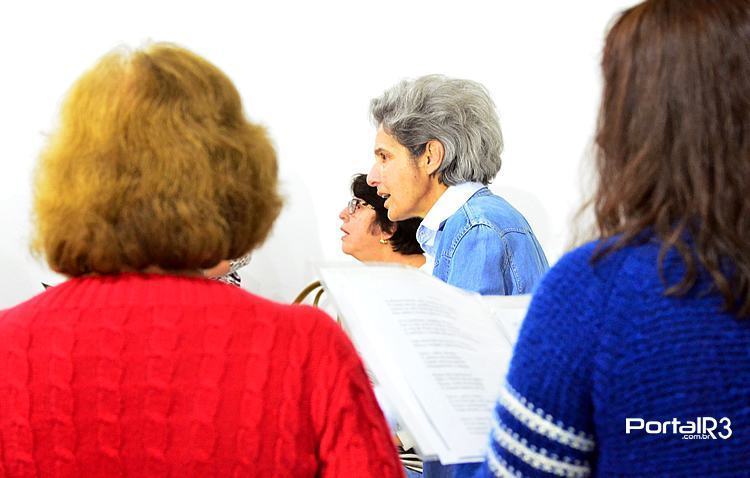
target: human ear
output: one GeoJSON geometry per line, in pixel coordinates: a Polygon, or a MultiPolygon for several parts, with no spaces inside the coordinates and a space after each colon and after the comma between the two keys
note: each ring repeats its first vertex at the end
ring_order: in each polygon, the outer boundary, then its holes
{"type": "Polygon", "coordinates": [[[397,228],[396,224],[391,224],[391,226],[387,229],[385,229],[381,228],[381,237],[387,240],[389,240],[395,233],[397,228]]]}
{"type": "Polygon", "coordinates": [[[426,171],[429,175],[435,174],[438,170],[444,158],[445,151],[441,142],[437,140],[429,140],[425,148],[424,159],[423,163],[426,171]]]}

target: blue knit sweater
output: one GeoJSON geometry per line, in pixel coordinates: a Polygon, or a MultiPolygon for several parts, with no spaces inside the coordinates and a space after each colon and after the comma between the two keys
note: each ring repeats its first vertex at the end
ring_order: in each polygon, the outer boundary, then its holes
{"type": "MultiPolygon", "coordinates": [[[[474,476],[499,476],[582,477],[586,476],[689,477],[750,476],[750,323],[721,312],[721,296],[709,290],[711,282],[705,273],[686,297],[666,297],[657,268],[658,245],[653,243],[622,249],[591,266],[590,260],[595,244],[586,245],[566,255],[550,270],[537,289],[521,331],[507,379],[496,406],[487,461],[474,476]],[[715,430],[702,434],[702,424],[715,425],[715,430]]],[[[679,281],[685,268],[676,253],[667,255],[664,271],[665,279],[672,284],[679,281]]],[[[463,467],[458,476],[472,476],[474,467],[463,467]]]]}

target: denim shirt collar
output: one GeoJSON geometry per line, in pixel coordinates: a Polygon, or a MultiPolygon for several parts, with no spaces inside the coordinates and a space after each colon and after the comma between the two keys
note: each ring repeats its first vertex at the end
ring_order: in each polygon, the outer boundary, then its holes
{"type": "Polygon", "coordinates": [[[422,221],[417,231],[417,240],[424,251],[430,258],[434,258],[434,250],[437,234],[442,224],[460,208],[478,191],[486,186],[481,183],[475,182],[466,182],[453,186],[449,186],[432,207],[422,221]]]}

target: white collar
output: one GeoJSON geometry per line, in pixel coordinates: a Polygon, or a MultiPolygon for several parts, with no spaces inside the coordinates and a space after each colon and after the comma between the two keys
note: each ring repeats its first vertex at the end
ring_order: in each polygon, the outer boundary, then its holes
{"type": "Polygon", "coordinates": [[[466,182],[460,184],[448,187],[431,208],[421,222],[417,232],[417,238],[422,247],[426,251],[434,245],[435,236],[441,224],[457,211],[461,207],[479,190],[485,187],[482,183],[476,182],[466,182]]]}

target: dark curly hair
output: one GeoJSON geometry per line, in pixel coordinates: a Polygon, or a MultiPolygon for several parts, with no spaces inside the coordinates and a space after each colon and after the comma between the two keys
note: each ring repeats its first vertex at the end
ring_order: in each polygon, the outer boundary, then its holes
{"type": "Polygon", "coordinates": [[[592,200],[597,220],[597,233],[604,238],[613,238],[594,256],[596,260],[613,251],[642,240],[646,231],[661,242],[658,268],[662,271],[664,259],[670,250],[678,251],[685,265],[685,274],[677,284],[666,284],[667,295],[683,295],[693,287],[702,271],[706,271],[724,300],[724,308],[742,317],[750,314],[750,203],[747,199],[750,182],[750,2],[746,0],[648,0],[624,12],[616,21],[607,36],[602,59],[604,87],[596,139],[597,151],[598,188],[592,200]]]}
{"type": "Polygon", "coordinates": [[[422,254],[423,252],[419,244],[416,239],[416,232],[418,227],[421,222],[422,218],[413,218],[401,221],[393,222],[388,219],[387,210],[384,205],[385,199],[377,195],[377,188],[369,186],[367,183],[366,174],[359,174],[354,176],[351,185],[351,190],[354,197],[361,199],[375,208],[376,216],[373,226],[376,225],[384,232],[393,233],[389,240],[389,243],[394,251],[404,255],[422,254]]]}

